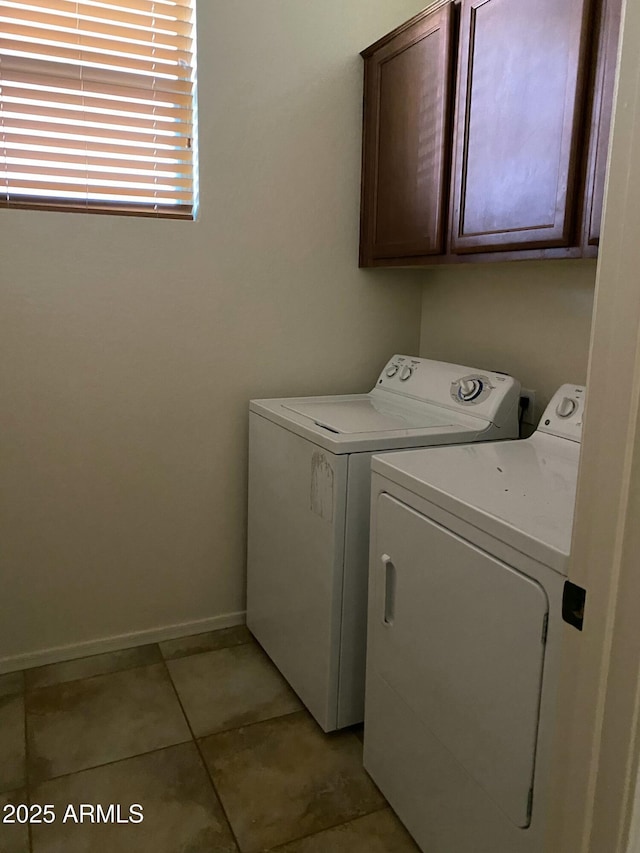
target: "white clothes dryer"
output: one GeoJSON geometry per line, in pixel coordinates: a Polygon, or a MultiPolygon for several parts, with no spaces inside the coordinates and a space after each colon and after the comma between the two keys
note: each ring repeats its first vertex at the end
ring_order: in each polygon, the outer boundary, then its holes
{"type": "Polygon", "coordinates": [[[252,401],[250,407],[247,608],[247,625],[325,732],[354,724],[363,720],[365,666],[371,453],[397,449],[517,437],[520,383],[502,374],[396,354],[384,368],[372,391],[366,394],[252,401]]]}
{"type": "Polygon", "coordinates": [[[543,848],[562,619],[562,603],[568,565],[578,469],[585,388],[566,384],[555,395],[531,439],[394,453],[373,457],[367,673],[364,749],[364,765],[425,853],[541,853],[543,848]]]}

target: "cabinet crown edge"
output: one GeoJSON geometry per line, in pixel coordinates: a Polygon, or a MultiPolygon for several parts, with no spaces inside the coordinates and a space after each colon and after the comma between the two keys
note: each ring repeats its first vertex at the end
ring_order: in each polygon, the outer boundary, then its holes
{"type": "Polygon", "coordinates": [[[460,0],[437,0],[426,7],[414,16],[360,52],[360,56],[364,59],[370,58],[374,54],[382,47],[388,43],[401,33],[415,25],[427,16],[448,5],[459,5],[460,0]]]}

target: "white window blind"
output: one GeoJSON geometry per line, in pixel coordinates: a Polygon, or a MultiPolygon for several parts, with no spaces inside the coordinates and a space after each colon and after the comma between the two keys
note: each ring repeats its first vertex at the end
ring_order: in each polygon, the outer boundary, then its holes
{"type": "Polygon", "coordinates": [[[90,211],[193,218],[196,163],[194,153],[195,20],[193,0],[0,0],[0,206],[90,211]]]}

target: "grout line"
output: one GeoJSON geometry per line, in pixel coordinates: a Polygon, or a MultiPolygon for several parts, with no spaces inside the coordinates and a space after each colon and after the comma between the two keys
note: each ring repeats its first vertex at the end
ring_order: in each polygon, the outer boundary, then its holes
{"type": "Polygon", "coordinates": [[[236,846],[238,851],[241,851],[240,843],[233,829],[229,816],[218,791],[208,764],[203,754],[200,744],[193,731],[188,717],[177,689],[174,683],[166,660],[164,662],[166,672],[182,712],[186,721],[201,762],[208,778],[213,792],[220,807],[221,811],[228,826],[230,834],[236,846]]]}
{"type": "MultiPolygon", "coordinates": [[[[61,681],[57,681],[33,687],[28,687],[26,674],[29,670],[23,670],[23,693],[33,693],[39,690],[43,690],[66,684],[71,684],[75,682],[142,668],[148,666],[180,660],[186,658],[237,647],[252,643],[254,639],[248,639],[243,642],[208,650],[200,650],[169,658],[165,657],[159,643],[148,644],[143,647],[131,647],[135,648],[144,648],[155,645],[158,649],[158,659],[97,673],[90,675],[84,675],[61,681]]],[[[117,654],[121,651],[127,651],[131,649],[125,649],[95,655],[91,655],[84,658],[77,658],[33,668],[38,669],[48,667],[53,667],[91,658],[106,655],[117,654]]]]}
{"type": "Polygon", "coordinates": [[[116,759],[99,764],[81,768],[65,773],[39,780],[31,784],[36,787],[86,772],[117,764],[126,761],[186,744],[192,742],[189,740],[182,740],[175,743],[168,744],[138,753],[121,757],[116,759]]]}
{"type": "Polygon", "coordinates": [[[194,743],[201,761],[211,785],[213,791],[229,829],[232,838],[236,846],[238,851],[242,850],[239,840],[233,828],[229,815],[215,784],[212,774],[202,751],[201,746],[197,739],[194,739],[194,743]]]}
{"type": "MultiPolygon", "coordinates": [[[[194,743],[197,751],[232,837],[240,852],[241,848],[201,747],[201,741],[218,735],[236,731],[298,714],[309,714],[304,707],[286,713],[238,726],[234,726],[197,737],[194,732],[171,674],[168,664],[186,658],[252,643],[251,638],[245,642],[208,650],[199,650],[176,657],[165,658],[159,643],[149,644],[157,647],[160,656],[159,660],[89,676],[82,677],[28,689],[26,685],[26,671],[23,671],[23,688],[25,739],[25,787],[29,804],[31,803],[31,788],[74,775],[176,747],[190,742],[194,743]],[[92,679],[156,665],[163,665],[187,725],[192,740],[189,740],[163,746],[101,764],[76,770],[36,782],[31,784],[28,769],[27,704],[27,694],[79,681],[92,679]]],[[[312,837],[389,808],[386,800],[382,806],[323,828],[318,831],[287,840],[271,850],[275,852],[288,844],[312,837]]],[[[29,849],[33,853],[33,844],[30,824],[28,825],[29,849]]]]}
{"type": "MultiPolygon", "coordinates": [[[[192,730],[191,725],[168,667],[167,671],[178,700],[194,740],[197,749],[210,781],[239,851],[243,850],[233,829],[230,819],[201,748],[201,741],[214,737],[218,735],[252,727],[298,714],[303,714],[312,717],[304,706],[294,711],[265,719],[196,737],[192,730]]],[[[353,822],[354,821],[385,810],[390,808],[389,804],[383,796],[383,805],[353,816],[347,820],[340,821],[322,828],[321,830],[292,838],[273,848],[269,848],[265,853],[275,853],[288,845],[353,822]]],[[[357,737],[352,731],[348,733],[357,737]]]]}
{"type": "Polygon", "coordinates": [[[243,729],[246,729],[292,716],[296,714],[304,713],[310,716],[305,707],[299,709],[252,722],[244,723],[238,726],[233,726],[198,736],[194,735],[194,739],[197,741],[213,738],[219,735],[226,734],[243,729]]]}
{"type": "Polygon", "coordinates": [[[83,655],[51,661],[50,663],[39,664],[35,666],[27,666],[20,670],[14,670],[14,672],[21,672],[25,673],[33,671],[52,668],[69,663],[73,663],[77,661],[86,660],[120,654],[120,653],[146,649],[153,646],[159,646],[159,642],[150,642],[145,644],[112,649],[108,651],[99,652],[92,654],[83,655]]]}
{"type": "Polygon", "coordinates": [[[255,644],[255,640],[251,637],[241,642],[236,642],[226,645],[209,649],[199,649],[187,652],[183,654],[175,654],[169,657],[165,656],[161,649],[160,652],[165,662],[173,662],[185,659],[186,658],[223,651],[251,644],[255,644]]]}
{"type": "Polygon", "coordinates": [[[383,811],[391,810],[389,804],[385,801],[384,805],[367,812],[360,814],[341,822],[327,826],[320,830],[293,838],[273,848],[268,848],[267,853],[277,853],[290,844],[294,843],[318,836],[325,832],[353,823],[356,821],[383,811]]]}
{"type": "MultiPolygon", "coordinates": [[[[183,707],[167,666],[168,661],[163,658],[161,652],[161,659],[151,663],[142,664],[124,669],[99,674],[43,686],[38,688],[26,689],[26,679],[23,672],[23,690],[21,694],[24,702],[25,748],[25,788],[30,795],[30,788],[39,786],[43,784],[91,770],[116,764],[123,761],[157,752],[190,742],[190,740],[181,741],[119,758],[99,764],[93,765],[32,782],[30,782],[27,747],[28,742],[27,735],[27,695],[33,694],[39,691],[74,683],[79,681],[90,680],[127,671],[131,671],[147,667],[162,665],[168,675],[171,686],[178,699],[179,704],[186,721],[191,737],[191,741],[197,741],[183,707]]],[[[204,735],[208,737],[212,735],[204,735]]]]}
{"type": "MultiPolygon", "coordinates": [[[[34,687],[27,687],[26,673],[28,670],[24,671],[25,675],[24,682],[24,691],[25,695],[34,693],[38,691],[45,690],[82,681],[130,671],[160,664],[164,662],[161,651],[158,649],[160,656],[158,660],[150,661],[103,672],[96,673],[92,675],[85,675],[61,681],[56,681],[46,684],[34,687]]],[[[61,664],[74,662],[72,661],[62,661],[61,664]]],[[[59,664],[52,664],[49,666],[56,666],[59,664]]],[[[84,660],[81,658],[72,660],[84,660]]]]}
{"type": "MultiPolygon", "coordinates": [[[[24,725],[24,778],[25,782],[24,787],[26,794],[27,805],[30,807],[32,803],[29,768],[29,749],[28,726],[27,700],[26,689],[26,678],[23,671],[22,676],[23,719],[24,725]]],[[[28,849],[32,853],[33,849],[33,843],[31,822],[30,819],[27,823],[28,849]]]]}

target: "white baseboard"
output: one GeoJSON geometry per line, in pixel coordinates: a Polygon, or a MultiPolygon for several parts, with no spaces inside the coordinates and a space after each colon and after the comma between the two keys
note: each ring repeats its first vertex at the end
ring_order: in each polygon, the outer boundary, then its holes
{"type": "Polygon", "coordinates": [[[220,615],[199,620],[113,636],[21,654],[0,659],[0,674],[79,658],[187,636],[244,624],[246,620],[245,610],[233,613],[220,615]]]}

